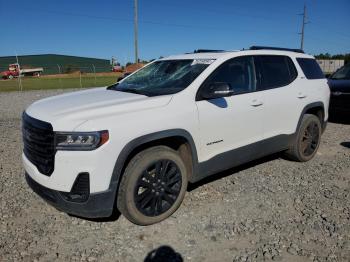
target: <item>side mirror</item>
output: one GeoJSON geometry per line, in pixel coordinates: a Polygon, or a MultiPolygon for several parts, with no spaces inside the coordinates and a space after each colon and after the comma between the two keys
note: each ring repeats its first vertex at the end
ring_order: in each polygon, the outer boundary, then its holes
{"type": "Polygon", "coordinates": [[[223,82],[212,82],[214,83],[210,83],[204,87],[201,93],[201,95],[204,99],[208,100],[213,99],[227,97],[232,96],[234,92],[230,84],[223,82]]]}
{"type": "Polygon", "coordinates": [[[118,82],[125,78],[125,76],[120,76],[117,78],[117,82],[118,82]]]}
{"type": "Polygon", "coordinates": [[[122,80],[126,77],[132,73],[129,72],[127,72],[117,78],[117,82],[121,81],[122,80]]]}

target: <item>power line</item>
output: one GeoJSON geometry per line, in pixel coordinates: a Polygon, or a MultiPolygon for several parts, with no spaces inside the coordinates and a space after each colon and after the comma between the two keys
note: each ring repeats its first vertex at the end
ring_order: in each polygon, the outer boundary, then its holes
{"type": "MultiPolygon", "coordinates": [[[[256,19],[275,21],[282,18],[284,19],[286,18],[286,14],[276,13],[273,14],[276,15],[280,17],[281,18],[274,18],[270,16],[254,15],[248,12],[237,12],[236,9],[232,10],[233,9],[226,10],[228,9],[207,8],[199,7],[195,6],[195,12],[201,12],[217,14],[221,16],[224,15],[231,15],[229,16],[234,17],[238,16],[251,18],[256,19]]],[[[167,7],[171,6],[180,8],[183,13],[183,5],[176,4],[176,2],[172,2],[166,4],[167,7]]],[[[241,8],[239,5],[233,5],[234,7],[241,8]]],[[[147,3],[148,5],[151,3],[147,3]]],[[[292,17],[292,13],[291,16],[289,17],[292,17]]]]}
{"type": "MultiPolygon", "coordinates": [[[[195,10],[197,12],[201,12],[217,14],[221,16],[226,15],[230,15],[245,17],[253,19],[257,19],[273,21],[275,22],[277,21],[281,21],[281,18],[285,20],[287,16],[291,18],[293,14],[289,12],[287,12],[291,10],[282,8],[279,13],[274,13],[275,17],[258,15],[254,15],[244,12],[238,12],[235,10],[215,9],[209,9],[200,7],[196,7],[195,10]]],[[[317,28],[319,29],[327,31],[338,35],[343,37],[350,38],[350,35],[345,34],[344,32],[340,32],[333,29],[322,24],[322,28],[321,29],[318,25],[317,28]]],[[[179,7],[182,11],[184,6],[180,5],[179,5],[174,2],[170,3],[167,3],[167,6],[179,7]]],[[[320,23],[324,23],[322,21],[313,17],[313,21],[320,23]]],[[[312,26],[316,27],[315,25],[309,24],[312,26]]],[[[235,7],[239,8],[239,5],[235,7]]],[[[299,14],[302,15],[304,14],[299,14]]]]}
{"type": "MultiPolygon", "coordinates": [[[[348,35],[338,31],[334,31],[334,29],[328,28],[327,28],[323,25],[322,24],[322,28],[321,28],[318,26],[311,24],[310,25],[314,28],[321,29],[320,31],[323,32],[321,31],[326,31],[330,33],[335,34],[341,37],[346,38],[350,38],[350,35],[348,35]]],[[[313,18],[312,20],[315,22],[319,21],[320,20],[316,20],[313,18]]]]}
{"type": "MultiPolygon", "coordinates": [[[[227,27],[219,26],[221,27],[199,25],[189,24],[182,24],[163,22],[148,20],[139,20],[137,16],[137,24],[164,26],[167,27],[190,28],[198,30],[204,30],[225,31],[228,33],[236,32],[253,33],[260,33],[263,31],[261,30],[243,29],[239,28],[227,27]]],[[[99,16],[87,14],[68,12],[36,8],[18,7],[17,10],[28,11],[33,13],[33,11],[38,12],[60,15],[76,17],[84,17],[89,19],[100,20],[106,20],[118,22],[133,23],[135,24],[135,16],[134,19],[110,17],[106,16],[99,16]]],[[[281,32],[286,38],[290,33],[290,37],[297,32],[290,31],[268,30],[264,29],[264,33],[275,33],[281,35],[281,32]]],[[[304,34],[303,39],[305,36],[305,23],[307,25],[306,8],[305,6],[305,11],[302,15],[303,16],[303,20],[304,34]],[[305,21],[304,18],[304,14],[305,13],[305,21]]],[[[265,17],[258,17],[262,19],[267,19],[271,20],[276,21],[276,19],[265,17]]],[[[253,17],[252,15],[237,14],[242,16],[253,17]]],[[[210,10],[200,9],[198,11],[208,12],[210,10]]],[[[211,10],[210,12],[217,13],[215,10],[211,10]]],[[[334,43],[339,43],[336,41],[331,41],[334,43]]],[[[343,35],[346,37],[350,37],[350,36],[343,35]]],[[[138,32],[138,25],[137,30],[138,32]]]]}
{"type": "Polygon", "coordinates": [[[101,20],[105,20],[116,21],[132,23],[133,21],[133,19],[109,17],[105,16],[98,16],[86,14],[78,13],[66,12],[51,10],[45,9],[29,8],[25,7],[27,8],[18,7],[17,10],[27,11],[32,13],[34,11],[38,11],[38,12],[51,14],[68,16],[77,17],[83,17],[91,19],[101,20]]]}
{"type": "MultiPolygon", "coordinates": [[[[87,14],[69,12],[61,11],[50,10],[46,9],[28,8],[19,7],[18,10],[28,11],[32,13],[34,11],[53,14],[58,15],[62,15],[76,17],[83,17],[91,19],[117,21],[130,23],[134,23],[135,19],[109,17],[107,16],[98,16],[87,14]]],[[[172,23],[162,22],[150,20],[139,20],[138,18],[138,23],[145,24],[157,25],[173,27],[188,28],[201,29],[205,29],[216,30],[221,29],[225,30],[229,29],[231,30],[233,28],[222,27],[204,26],[200,26],[185,24],[172,23]]],[[[245,17],[254,18],[255,16],[239,14],[236,15],[247,16],[245,17]]],[[[259,17],[262,19],[276,20],[270,18],[264,17],[259,17]]],[[[249,32],[258,32],[258,30],[252,31],[254,30],[243,30],[249,32]]],[[[209,10],[203,10],[201,11],[209,12],[209,10]]],[[[222,15],[222,13],[214,12],[215,13],[222,15]]]]}
{"type": "MultiPolygon", "coordinates": [[[[16,10],[30,11],[31,13],[34,11],[59,15],[63,15],[77,17],[83,17],[91,19],[116,21],[129,23],[133,23],[134,19],[110,17],[106,16],[98,16],[86,14],[59,11],[36,8],[28,8],[18,7],[16,10]]],[[[156,25],[174,27],[178,27],[199,29],[220,30],[220,29],[227,30],[228,28],[219,27],[201,26],[188,25],[184,24],[169,23],[161,22],[146,20],[138,20],[138,23],[156,25]]],[[[235,14],[235,16],[241,16],[251,18],[265,19],[266,20],[276,21],[279,19],[265,16],[261,16],[249,15],[249,14],[232,11],[228,12],[223,10],[224,11],[204,9],[203,8],[197,9],[196,7],[196,12],[200,11],[205,12],[209,12],[222,15],[225,14],[235,14]]],[[[345,34],[342,32],[336,31],[332,28],[326,29],[325,26],[322,26],[321,30],[326,30],[335,34],[341,35],[344,37],[350,38],[350,35],[345,34]]],[[[171,6],[179,6],[172,3],[171,6]]],[[[249,30],[241,30],[245,31],[249,32],[249,30]]],[[[312,19],[317,22],[318,20],[312,19]]],[[[168,5],[171,3],[167,3],[167,7],[168,5]]],[[[253,32],[258,32],[257,30],[253,32]]],[[[292,31],[288,33],[293,33],[292,31]]],[[[316,28],[320,29],[319,27],[316,28]]]]}
{"type": "MultiPolygon", "coordinates": [[[[227,31],[232,33],[232,29],[239,32],[250,32],[252,33],[261,32],[261,30],[243,29],[229,27],[225,27],[221,26],[221,27],[186,24],[171,23],[163,22],[148,20],[142,20],[138,19],[138,24],[146,24],[164,26],[169,27],[188,28],[208,30],[223,31],[227,31]]],[[[76,17],[83,17],[91,19],[102,20],[108,20],[117,22],[121,22],[134,23],[136,19],[119,18],[103,16],[97,16],[85,14],[77,13],[65,12],[61,12],[50,10],[39,9],[23,8],[17,8],[26,11],[37,11],[45,13],[49,13],[58,15],[62,15],[76,17]]],[[[279,30],[270,30],[267,32],[274,33],[288,33],[295,34],[291,31],[279,30]]]]}

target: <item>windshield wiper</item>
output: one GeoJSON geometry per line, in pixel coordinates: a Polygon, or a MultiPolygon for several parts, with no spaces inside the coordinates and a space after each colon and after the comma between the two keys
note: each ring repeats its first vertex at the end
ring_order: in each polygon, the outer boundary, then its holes
{"type": "Polygon", "coordinates": [[[131,88],[113,88],[112,90],[123,92],[131,93],[136,94],[147,96],[150,96],[143,91],[131,88]]]}
{"type": "Polygon", "coordinates": [[[136,94],[147,96],[151,96],[151,94],[150,93],[143,91],[145,90],[140,90],[133,88],[118,88],[119,83],[116,83],[112,85],[107,87],[107,90],[112,90],[116,91],[125,92],[136,94]]]}
{"type": "Polygon", "coordinates": [[[113,84],[107,87],[107,90],[116,90],[116,88],[118,85],[118,83],[114,83],[116,84],[113,84]]]}

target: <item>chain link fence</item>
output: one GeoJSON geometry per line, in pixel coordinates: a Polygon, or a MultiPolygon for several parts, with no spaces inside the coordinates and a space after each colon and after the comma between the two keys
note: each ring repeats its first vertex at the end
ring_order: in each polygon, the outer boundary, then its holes
{"type": "MultiPolygon", "coordinates": [[[[80,67],[72,65],[62,65],[58,64],[55,66],[42,66],[42,71],[37,67],[39,75],[32,72],[30,74],[26,73],[26,69],[34,70],[36,68],[28,68],[24,67],[20,69],[22,73],[20,76],[13,74],[12,77],[6,76],[3,72],[0,81],[0,91],[20,91],[29,90],[52,89],[81,88],[85,88],[106,86],[115,83],[122,72],[112,72],[110,68],[100,67],[93,64],[86,66],[80,67]]],[[[8,71],[8,67],[0,66],[0,72],[8,71]]]]}

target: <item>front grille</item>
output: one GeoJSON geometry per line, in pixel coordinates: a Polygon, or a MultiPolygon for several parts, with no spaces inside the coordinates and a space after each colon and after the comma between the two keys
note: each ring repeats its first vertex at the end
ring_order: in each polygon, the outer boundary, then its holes
{"type": "Polygon", "coordinates": [[[31,163],[32,163],[36,166],[40,173],[45,175],[50,176],[54,170],[55,147],[54,144],[54,134],[53,130],[52,125],[48,123],[31,117],[24,112],[22,118],[22,133],[24,146],[23,150],[25,155],[31,163]]]}

